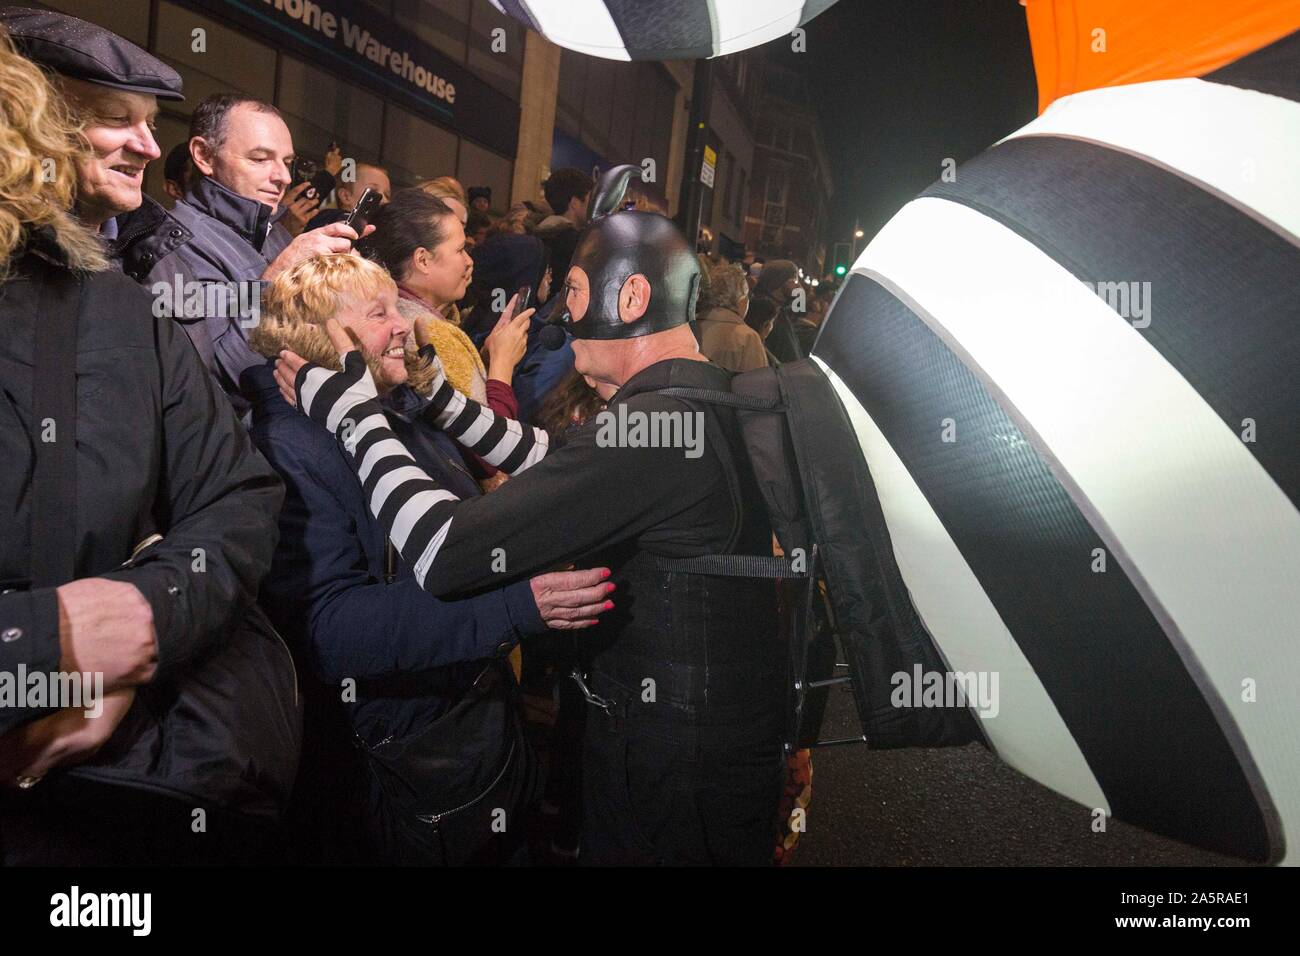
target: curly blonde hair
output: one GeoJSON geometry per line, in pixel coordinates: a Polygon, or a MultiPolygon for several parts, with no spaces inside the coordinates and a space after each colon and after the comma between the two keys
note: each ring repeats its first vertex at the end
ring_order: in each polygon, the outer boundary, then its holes
{"type": "Polygon", "coordinates": [[[82,271],[102,271],[110,267],[98,237],[78,222],[71,212],[76,197],[78,161],[89,148],[65,103],[40,68],[17,52],[7,32],[0,26],[0,280],[9,277],[13,257],[34,230],[48,228],[70,267],[82,271]]]}
{"type": "MultiPolygon", "coordinates": [[[[385,291],[397,292],[394,280],[381,265],[355,254],[315,255],[299,262],[276,277],[270,284],[261,302],[261,318],[249,337],[250,348],[268,358],[277,356],[281,349],[290,349],[305,359],[337,371],[342,364],[323,326],[348,302],[369,301],[385,291]]],[[[421,392],[427,391],[435,373],[417,353],[413,335],[408,337],[405,358],[409,384],[421,392]]],[[[366,356],[373,374],[378,374],[379,356],[366,356]]]]}

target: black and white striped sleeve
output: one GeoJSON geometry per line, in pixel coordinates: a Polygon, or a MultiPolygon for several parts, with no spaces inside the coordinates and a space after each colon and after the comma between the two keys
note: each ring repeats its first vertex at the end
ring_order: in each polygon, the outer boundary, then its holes
{"type": "Polygon", "coordinates": [[[378,399],[373,379],[360,352],[355,350],[343,356],[344,371],[337,373],[310,362],[299,371],[295,384],[300,409],[339,438],[360,479],[369,507],[407,564],[412,567],[418,584],[424,589],[427,573],[448,533],[457,496],[444,489],[425,472],[391,430],[378,399]]]}
{"type": "Polygon", "coordinates": [[[434,376],[430,401],[422,413],[422,417],[493,466],[513,476],[527,469],[542,459],[549,449],[549,435],[543,430],[497,414],[454,388],[445,378],[440,362],[427,346],[420,354],[431,360],[434,376]]]}

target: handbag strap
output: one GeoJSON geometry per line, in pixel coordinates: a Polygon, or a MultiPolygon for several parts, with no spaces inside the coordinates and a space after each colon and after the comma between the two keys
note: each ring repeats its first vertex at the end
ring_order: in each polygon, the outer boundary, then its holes
{"type": "Polygon", "coordinates": [[[76,361],[78,314],[83,299],[81,278],[60,268],[48,272],[38,293],[35,317],[32,433],[35,452],[31,510],[31,575],[33,588],[56,587],[74,579],[77,539],[76,514],[76,361]]]}

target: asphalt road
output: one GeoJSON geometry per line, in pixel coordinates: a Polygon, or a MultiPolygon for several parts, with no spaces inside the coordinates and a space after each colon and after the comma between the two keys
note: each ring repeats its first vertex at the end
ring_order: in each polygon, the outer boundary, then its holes
{"type": "MultiPolygon", "coordinates": [[[[811,866],[1210,866],[1239,865],[1236,860],[1158,837],[1110,818],[1103,833],[1093,832],[1090,811],[1060,796],[1010,768],[982,746],[975,744],[961,748],[872,751],[858,744],[814,751],[812,800],[808,808],[807,827],[790,865],[811,866]]],[[[833,689],[822,737],[846,736],[859,732],[847,689],[833,689]]]]}

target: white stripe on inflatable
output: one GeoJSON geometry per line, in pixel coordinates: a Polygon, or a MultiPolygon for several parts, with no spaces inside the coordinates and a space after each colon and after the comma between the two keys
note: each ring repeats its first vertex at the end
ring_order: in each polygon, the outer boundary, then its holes
{"type": "Polygon", "coordinates": [[[901,574],[918,614],[951,671],[998,673],[998,714],[978,721],[1002,760],[1058,792],[1088,807],[1111,811],[1103,791],[1056,706],[941,521],[891,445],[850,389],[818,356],[812,356],[827,375],[845,407],[860,442],[876,488],[901,574]]]}
{"type": "Polygon", "coordinates": [[[1187,77],[1090,90],[1058,99],[1042,115],[1002,141],[1038,134],[1079,139],[1134,154],[1197,182],[1294,242],[1300,242],[1300,168],[1296,158],[1300,135],[1300,103],[1273,95],[1187,77]]]}
{"type": "Polygon", "coordinates": [[[630,58],[621,35],[603,0],[527,0],[527,8],[548,40],[568,49],[598,57],[626,61],[630,58]]]}
{"type": "MultiPolygon", "coordinates": [[[[879,277],[917,312],[989,389],[1037,448],[1162,623],[1234,746],[1244,737],[1289,836],[1300,833],[1300,750],[1295,743],[1300,662],[1295,643],[1300,612],[1300,515],[1272,478],[1194,389],[1129,322],[1036,246],[992,219],[961,204],[923,197],[904,206],[864,250],[853,271],[879,277]],[[1247,680],[1255,682],[1255,701],[1242,701],[1247,680]]],[[[1148,321],[1160,322],[1157,305],[1148,321]]]]}
{"type": "Polygon", "coordinates": [[[802,4],[784,0],[714,0],[713,4],[716,30],[714,38],[714,55],[724,55],[745,50],[791,33],[799,24],[802,13],[802,4]]]}

